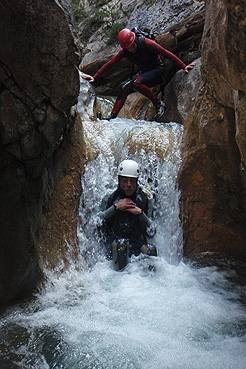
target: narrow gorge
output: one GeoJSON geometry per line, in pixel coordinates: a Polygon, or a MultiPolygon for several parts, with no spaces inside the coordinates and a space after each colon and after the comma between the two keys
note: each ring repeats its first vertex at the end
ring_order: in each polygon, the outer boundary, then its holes
{"type": "MultiPolygon", "coordinates": [[[[83,126],[76,107],[79,91],[79,69],[92,73],[106,60],[106,52],[103,48],[99,59],[90,53],[92,35],[86,46],[81,44],[74,30],[70,3],[65,1],[28,1],[19,1],[16,7],[12,1],[1,1],[1,133],[1,290],[1,304],[21,298],[31,293],[42,279],[45,268],[54,268],[61,264],[68,266],[72,257],[76,261],[78,254],[78,210],[81,192],[81,180],[86,160],[83,126]]],[[[178,177],[181,199],[180,215],[183,226],[185,256],[196,258],[203,252],[214,252],[238,260],[245,261],[245,118],[245,1],[208,0],[205,4],[201,1],[185,1],[181,4],[165,2],[164,7],[167,11],[161,14],[162,1],[134,8],[128,22],[130,26],[138,20],[154,27],[159,33],[157,39],[160,44],[178,54],[186,63],[196,60],[198,67],[186,78],[182,78],[182,73],[168,68],[166,78],[170,81],[166,90],[167,101],[170,108],[165,119],[183,124],[182,162],[178,177]]],[[[124,65],[94,88],[98,95],[116,95],[116,87],[129,73],[130,65],[124,65]]],[[[129,118],[150,119],[152,113],[147,101],[140,97],[129,101],[123,113],[129,118]]],[[[110,50],[114,52],[117,46],[113,45],[110,50]]]]}
{"type": "Polygon", "coordinates": [[[136,0],[1,0],[0,5],[0,172],[0,367],[4,368],[153,369],[161,368],[178,369],[245,369],[246,355],[245,281],[246,243],[246,103],[245,99],[246,73],[246,0],[162,0],[156,1],[136,0]],[[140,163],[139,185],[149,189],[154,199],[154,216],[157,230],[152,240],[157,249],[158,256],[132,256],[130,262],[121,272],[115,271],[103,252],[100,220],[97,213],[104,195],[117,187],[117,166],[123,158],[130,158],[140,163]],[[195,68],[187,74],[182,70],[178,71],[169,62],[165,63],[165,97],[168,109],[161,122],[152,121],[153,109],[148,100],[139,94],[130,95],[119,116],[111,121],[95,119],[98,110],[106,114],[111,109],[120,84],[128,79],[132,65],[125,61],[93,85],[82,78],[82,73],[94,74],[118,49],[117,34],[119,27],[132,26],[149,27],[156,33],[156,41],[187,63],[196,62],[195,68]]]}

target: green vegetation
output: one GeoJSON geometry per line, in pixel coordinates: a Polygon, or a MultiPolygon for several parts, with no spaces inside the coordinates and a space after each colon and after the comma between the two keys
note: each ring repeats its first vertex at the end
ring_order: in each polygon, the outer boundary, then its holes
{"type": "Polygon", "coordinates": [[[89,39],[93,34],[95,32],[104,24],[104,18],[108,16],[108,13],[104,11],[100,10],[96,10],[92,15],[86,15],[86,16],[83,21],[79,25],[79,34],[82,40],[84,41],[88,41],[89,39]]]}
{"type": "Polygon", "coordinates": [[[76,26],[77,25],[81,22],[86,14],[84,11],[84,10],[80,4],[80,1],[78,0],[71,0],[71,7],[72,5],[73,14],[76,26]]]}
{"type": "Polygon", "coordinates": [[[144,3],[144,4],[147,8],[151,8],[151,6],[156,2],[152,0],[145,0],[144,3]]]}
{"type": "Polygon", "coordinates": [[[90,38],[101,26],[105,25],[106,30],[105,34],[108,46],[117,42],[118,33],[121,29],[125,27],[125,23],[117,21],[117,19],[128,18],[132,11],[132,7],[130,7],[126,10],[121,9],[113,10],[105,10],[104,6],[108,4],[111,0],[99,0],[90,2],[90,11],[85,11],[85,10],[80,0],[71,0],[72,9],[76,28],[81,41],[86,43],[90,38]]]}
{"type": "Polygon", "coordinates": [[[125,27],[125,24],[122,22],[118,22],[120,23],[113,23],[112,25],[106,33],[107,43],[109,45],[111,45],[117,42],[118,38],[118,34],[121,29],[125,27]]]}
{"type": "Polygon", "coordinates": [[[156,1],[150,0],[145,0],[144,3],[144,5],[148,7],[153,5],[155,2],[156,1]]]}
{"type": "Polygon", "coordinates": [[[104,5],[106,5],[112,0],[100,0],[98,1],[97,2],[98,6],[100,7],[104,5]]]}

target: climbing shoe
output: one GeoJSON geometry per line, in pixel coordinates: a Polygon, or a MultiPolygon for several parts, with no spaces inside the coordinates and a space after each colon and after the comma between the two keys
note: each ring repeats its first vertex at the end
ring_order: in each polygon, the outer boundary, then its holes
{"type": "Polygon", "coordinates": [[[97,118],[100,120],[108,120],[108,121],[112,119],[114,119],[118,116],[114,113],[110,113],[110,115],[106,117],[103,117],[101,113],[102,112],[98,112],[97,114],[97,118]]]}
{"type": "Polygon", "coordinates": [[[156,109],[156,113],[153,118],[156,120],[158,120],[164,115],[166,110],[167,110],[167,106],[163,101],[159,100],[157,100],[157,101],[154,105],[156,109]]]}

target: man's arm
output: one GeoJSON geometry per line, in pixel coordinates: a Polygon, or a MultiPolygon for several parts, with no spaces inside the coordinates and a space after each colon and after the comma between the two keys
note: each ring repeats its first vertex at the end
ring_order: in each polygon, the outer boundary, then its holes
{"type": "Polygon", "coordinates": [[[106,63],[98,70],[94,76],[89,75],[87,74],[83,74],[82,77],[92,83],[93,82],[97,79],[114,65],[118,62],[125,57],[123,49],[121,49],[113,58],[106,63]]]}
{"type": "Polygon", "coordinates": [[[148,198],[148,208],[147,213],[146,215],[143,211],[142,214],[138,216],[140,221],[146,228],[146,232],[147,236],[152,237],[155,235],[156,231],[156,225],[154,220],[153,219],[153,200],[152,198],[148,198]]]}
{"type": "Polygon", "coordinates": [[[98,79],[103,74],[107,71],[114,65],[119,62],[119,61],[125,57],[125,55],[123,49],[121,49],[115,56],[101,67],[96,73],[93,77],[94,77],[94,80],[98,79]]]}
{"type": "Polygon", "coordinates": [[[135,215],[139,217],[139,221],[145,226],[143,227],[147,227],[147,233],[151,233],[152,235],[153,231],[148,232],[148,229],[152,229],[153,227],[155,228],[153,220],[151,219],[153,214],[153,200],[148,198],[148,209],[147,214],[144,213],[142,209],[138,208],[132,200],[128,198],[125,198],[120,200],[106,209],[107,206],[108,196],[105,196],[102,201],[100,208],[100,210],[97,214],[101,219],[106,220],[114,216],[117,211],[128,211],[135,215]]]}
{"type": "Polygon", "coordinates": [[[107,205],[107,202],[109,197],[107,194],[103,199],[101,203],[99,212],[97,214],[101,219],[105,220],[111,218],[116,212],[115,206],[113,205],[106,209],[107,205]]]}

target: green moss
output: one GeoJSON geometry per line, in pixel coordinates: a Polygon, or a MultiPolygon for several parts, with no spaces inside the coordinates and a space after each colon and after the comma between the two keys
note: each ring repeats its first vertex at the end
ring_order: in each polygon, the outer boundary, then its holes
{"type": "Polygon", "coordinates": [[[101,0],[97,1],[98,8],[99,7],[100,7],[108,4],[111,0],[101,0]]]}
{"type": "Polygon", "coordinates": [[[125,17],[129,18],[132,13],[134,9],[134,7],[135,6],[131,5],[125,10],[126,11],[122,10],[125,17]]]}

